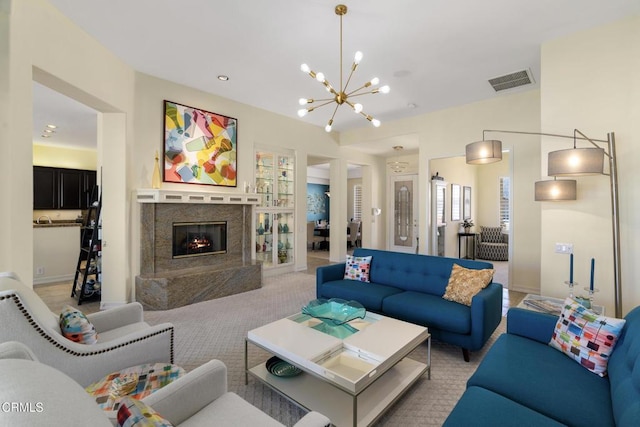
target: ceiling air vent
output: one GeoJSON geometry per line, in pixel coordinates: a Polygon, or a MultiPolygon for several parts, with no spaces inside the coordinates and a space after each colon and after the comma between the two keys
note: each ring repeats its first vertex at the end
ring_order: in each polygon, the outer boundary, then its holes
{"type": "Polygon", "coordinates": [[[488,80],[489,82],[496,92],[521,86],[528,85],[534,83],[534,80],[529,69],[519,71],[505,75],[493,78],[488,80]]]}

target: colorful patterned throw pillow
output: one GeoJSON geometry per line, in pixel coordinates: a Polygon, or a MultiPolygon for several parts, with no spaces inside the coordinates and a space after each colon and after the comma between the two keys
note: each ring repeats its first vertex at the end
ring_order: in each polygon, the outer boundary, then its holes
{"type": "Polygon", "coordinates": [[[453,264],[451,273],[447,287],[443,296],[444,299],[466,305],[471,307],[472,298],[492,281],[494,269],[467,269],[457,264],[453,264]]]}
{"type": "Polygon", "coordinates": [[[62,334],[67,338],[72,341],[83,344],[95,344],[97,341],[97,333],[94,326],[81,311],[66,304],[61,313],[59,319],[59,323],[62,334]]]}
{"type": "Polygon", "coordinates": [[[608,361],[616,343],[618,337],[624,325],[627,320],[601,316],[586,308],[569,296],[565,301],[549,345],[561,351],[589,370],[603,377],[606,373],[608,361]]]}
{"type": "Polygon", "coordinates": [[[346,255],[346,262],[344,279],[354,280],[364,282],[370,282],[369,275],[372,256],[360,257],[355,257],[350,255],[346,255]]]}
{"type": "Polygon", "coordinates": [[[128,397],[124,397],[121,402],[117,414],[117,422],[119,427],[172,427],[171,423],[163,418],[149,406],[138,400],[128,397]]]}

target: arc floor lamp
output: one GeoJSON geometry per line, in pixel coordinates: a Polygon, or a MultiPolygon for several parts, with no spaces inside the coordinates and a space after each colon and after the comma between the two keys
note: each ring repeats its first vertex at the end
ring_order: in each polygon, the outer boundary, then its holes
{"type": "Polygon", "coordinates": [[[612,221],[615,314],[618,318],[622,317],[620,238],[618,200],[617,161],[615,147],[615,136],[613,132],[607,133],[607,140],[590,138],[575,128],[573,136],[547,133],[503,130],[483,130],[483,140],[471,143],[466,146],[466,163],[471,164],[488,164],[502,160],[502,142],[498,140],[485,140],[485,133],[521,134],[573,139],[574,143],[573,148],[548,152],[548,176],[553,176],[555,180],[539,181],[535,183],[535,198],[540,201],[563,200],[576,200],[576,180],[556,180],[556,177],[562,177],[592,175],[596,174],[607,175],[604,170],[604,157],[608,158],[611,199],[612,221]],[[579,148],[575,145],[577,140],[588,141],[593,147],[579,148]],[[597,144],[606,144],[606,149],[597,144]]]}

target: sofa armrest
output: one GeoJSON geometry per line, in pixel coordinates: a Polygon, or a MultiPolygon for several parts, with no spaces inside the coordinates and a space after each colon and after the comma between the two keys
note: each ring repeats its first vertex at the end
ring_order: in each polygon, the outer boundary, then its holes
{"type": "Polygon", "coordinates": [[[558,316],[517,307],[512,307],[507,314],[507,333],[521,336],[547,344],[551,339],[555,326],[558,320],[558,316]]]}
{"type": "Polygon", "coordinates": [[[165,418],[175,425],[180,424],[227,392],[227,369],[223,362],[216,360],[211,360],[141,400],[146,404],[152,407],[165,418]]]}
{"type": "Polygon", "coordinates": [[[322,294],[319,291],[319,287],[324,283],[336,280],[342,280],[344,277],[346,263],[341,263],[337,264],[334,264],[318,267],[316,271],[316,294],[318,297],[322,294]]]}
{"type": "Polygon", "coordinates": [[[330,419],[323,415],[314,411],[308,413],[295,424],[294,423],[294,427],[327,427],[331,425],[330,419]]]}
{"type": "Polygon", "coordinates": [[[93,313],[87,315],[88,320],[93,324],[98,333],[114,329],[134,323],[138,323],[143,321],[143,308],[141,304],[137,302],[133,302],[121,306],[106,310],[93,313]]]}
{"type": "Polygon", "coordinates": [[[21,359],[25,360],[38,361],[38,359],[32,351],[27,346],[20,342],[14,341],[7,341],[9,342],[0,343],[0,359],[21,359]]]}
{"type": "Polygon", "coordinates": [[[501,322],[502,314],[502,308],[503,288],[501,284],[495,282],[490,284],[472,298],[471,311],[471,326],[472,344],[468,350],[473,351],[479,350],[490,337],[501,322]]]}

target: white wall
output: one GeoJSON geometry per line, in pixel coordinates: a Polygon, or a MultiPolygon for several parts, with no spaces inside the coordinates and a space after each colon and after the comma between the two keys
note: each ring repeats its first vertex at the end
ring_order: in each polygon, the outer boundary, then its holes
{"type": "MultiPolygon", "coordinates": [[[[619,179],[623,314],[640,304],[640,289],[637,284],[640,274],[638,259],[640,236],[638,217],[640,210],[640,188],[638,174],[640,119],[640,17],[634,17],[601,27],[577,33],[542,45],[542,127],[546,133],[572,134],[575,127],[590,137],[605,140],[608,132],[615,132],[617,146],[619,179]]],[[[578,200],[564,203],[543,203],[542,218],[542,283],[541,290],[543,294],[561,297],[568,295],[568,289],[563,283],[569,276],[569,261],[567,255],[554,254],[554,242],[574,243],[575,262],[574,279],[582,285],[589,285],[589,259],[596,258],[595,287],[601,290],[595,297],[596,303],[605,305],[608,314],[614,315],[613,264],[609,179],[605,176],[577,177],[578,200]]],[[[572,140],[544,138],[542,149],[544,161],[540,172],[546,176],[546,153],[553,150],[571,148],[572,140]]]]}

